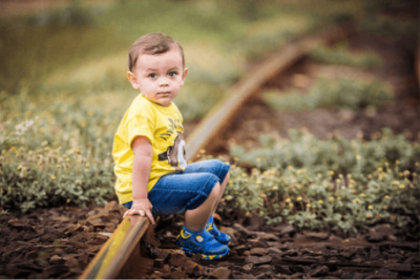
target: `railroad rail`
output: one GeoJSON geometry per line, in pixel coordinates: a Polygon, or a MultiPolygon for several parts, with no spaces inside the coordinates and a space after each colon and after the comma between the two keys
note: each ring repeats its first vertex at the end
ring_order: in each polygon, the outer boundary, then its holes
{"type": "Polygon", "coordinates": [[[88,266],[80,277],[80,279],[105,279],[128,278],[132,277],[116,277],[119,276],[128,276],[120,274],[130,270],[130,266],[134,265],[140,254],[139,242],[146,231],[150,223],[147,217],[143,217],[134,215],[132,216],[126,216],[92,261],[88,266]],[[127,262],[130,258],[131,262],[127,262]]]}
{"type": "MultiPolygon", "coordinates": [[[[235,114],[248,98],[258,91],[261,86],[269,79],[285,70],[315,47],[325,43],[344,34],[342,28],[333,28],[311,37],[287,44],[276,54],[268,58],[250,72],[237,84],[232,89],[203,119],[187,139],[187,160],[194,160],[195,155],[203,148],[210,144],[226,126],[235,114]]],[[[128,272],[135,269],[140,263],[138,259],[140,255],[140,240],[146,231],[150,223],[146,217],[134,216],[126,216],[121,223],[78,279],[104,279],[127,278],[137,278],[128,272]]]]}
{"type": "Polygon", "coordinates": [[[415,66],[414,64],[416,76],[417,82],[420,86],[420,49],[419,51],[420,45],[420,41],[418,41],[415,55],[415,66]]]}

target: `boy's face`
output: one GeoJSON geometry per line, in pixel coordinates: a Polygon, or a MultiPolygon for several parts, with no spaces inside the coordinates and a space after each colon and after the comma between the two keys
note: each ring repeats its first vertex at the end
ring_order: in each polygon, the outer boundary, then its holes
{"type": "Polygon", "coordinates": [[[182,55],[177,47],[173,47],[165,53],[153,55],[145,54],[140,54],[137,61],[133,72],[128,72],[127,76],[131,83],[134,89],[138,89],[151,101],[165,107],[170,105],[172,100],[178,95],[179,90],[184,83],[185,78],[189,70],[183,67],[182,55]]]}

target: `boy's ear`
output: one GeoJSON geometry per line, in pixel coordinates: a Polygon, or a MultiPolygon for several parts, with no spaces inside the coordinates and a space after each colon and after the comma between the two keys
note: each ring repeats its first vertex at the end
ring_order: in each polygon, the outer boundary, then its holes
{"type": "Polygon", "coordinates": [[[130,71],[127,72],[127,77],[131,84],[134,89],[139,89],[139,87],[138,83],[137,78],[134,73],[133,73],[130,71]]]}
{"type": "Polygon", "coordinates": [[[184,68],[183,73],[182,80],[182,84],[183,86],[186,77],[188,73],[188,68],[184,68]]]}

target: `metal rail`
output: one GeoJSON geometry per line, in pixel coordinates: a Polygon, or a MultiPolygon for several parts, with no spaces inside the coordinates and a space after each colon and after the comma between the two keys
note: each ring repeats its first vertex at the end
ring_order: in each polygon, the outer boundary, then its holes
{"type": "Polygon", "coordinates": [[[417,47],[415,53],[415,69],[416,77],[418,85],[420,85],[420,49],[419,51],[420,45],[420,41],[417,42],[417,47]]]}
{"type": "Polygon", "coordinates": [[[131,216],[126,216],[118,227],[87,267],[79,279],[115,279],[120,274],[128,259],[133,257],[140,256],[139,242],[148,227],[150,223],[147,217],[143,217],[136,215],[131,216]]]}

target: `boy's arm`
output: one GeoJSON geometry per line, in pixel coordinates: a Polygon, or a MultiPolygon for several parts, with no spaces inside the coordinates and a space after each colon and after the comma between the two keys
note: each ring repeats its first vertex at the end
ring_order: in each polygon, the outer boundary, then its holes
{"type": "Polygon", "coordinates": [[[147,216],[153,225],[155,222],[151,213],[152,205],[148,199],[147,195],[148,195],[147,191],[148,183],[151,167],[152,157],[153,153],[152,146],[148,139],[142,136],[137,136],[132,142],[132,149],[134,153],[132,185],[133,204],[130,210],[126,211],[124,217],[129,214],[131,215],[138,214],[141,216],[147,216]]]}

